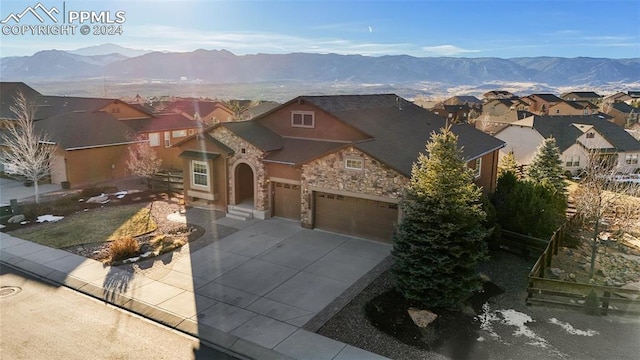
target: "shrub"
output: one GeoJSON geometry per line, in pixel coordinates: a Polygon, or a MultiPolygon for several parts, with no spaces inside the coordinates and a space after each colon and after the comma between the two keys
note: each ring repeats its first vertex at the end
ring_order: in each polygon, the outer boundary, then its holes
{"type": "Polygon", "coordinates": [[[139,253],[140,246],[137,240],[132,237],[121,237],[111,242],[109,249],[109,253],[111,258],[111,262],[120,261],[133,257],[137,256],[139,253]]]}

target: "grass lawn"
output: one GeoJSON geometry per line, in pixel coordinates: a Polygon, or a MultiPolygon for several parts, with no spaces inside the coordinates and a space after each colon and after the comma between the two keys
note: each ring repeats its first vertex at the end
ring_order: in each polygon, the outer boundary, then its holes
{"type": "Polygon", "coordinates": [[[155,230],[157,225],[151,216],[149,209],[146,203],[130,205],[98,208],[86,212],[82,212],[68,216],[56,223],[47,223],[28,227],[11,232],[11,235],[54,248],[61,248],[91,243],[110,241],[125,236],[137,236],[155,230]]]}

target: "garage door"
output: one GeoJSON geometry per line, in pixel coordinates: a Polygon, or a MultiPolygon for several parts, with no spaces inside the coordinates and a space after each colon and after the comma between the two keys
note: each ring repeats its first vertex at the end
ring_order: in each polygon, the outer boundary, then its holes
{"type": "Polygon", "coordinates": [[[315,195],[315,226],[318,228],[361,237],[391,242],[394,226],[397,221],[398,215],[398,209],[397,204],[346,196],[317,192],[315,195]]]}
{"type": "Polygon", "coordinates": [[[298,185],[274,182],[273,184],[274,188],[274,205],[273,207],[275,216],[299,220],[301,213],[301,195],[300,186],[298,185]]]}

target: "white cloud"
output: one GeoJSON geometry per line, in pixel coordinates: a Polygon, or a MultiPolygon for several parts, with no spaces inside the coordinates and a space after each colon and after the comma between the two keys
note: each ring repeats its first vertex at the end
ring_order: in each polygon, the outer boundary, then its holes
{"type": "Polygon", "coordinates": [[[463,54],[468,53],[477,53],[482,51],[480,50],[465,49],[456,46],[447,44],[448,45],[443,45],[423,47],[422,50],[426,52],[430,55],[445,56],[450,56],[463,54]]]}

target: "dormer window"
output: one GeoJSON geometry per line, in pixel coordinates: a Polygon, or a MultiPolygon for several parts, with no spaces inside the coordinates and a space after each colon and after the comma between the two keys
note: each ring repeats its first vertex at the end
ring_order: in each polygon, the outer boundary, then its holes
{"type": "Polygon", "coordinates": [[[314,111],[292,111],[291,118],[292,126],[295,127],[313,128],[315,124],[314,121],[314,111]]]}

